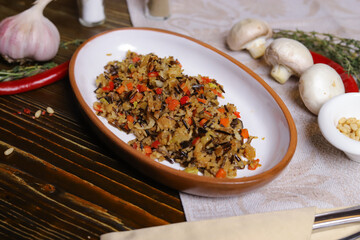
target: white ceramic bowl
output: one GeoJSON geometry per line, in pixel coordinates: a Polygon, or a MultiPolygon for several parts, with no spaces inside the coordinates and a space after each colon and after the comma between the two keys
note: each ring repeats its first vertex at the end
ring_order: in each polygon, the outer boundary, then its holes
{"type": "Polygon", "coordinates": [[[352,160],[355,161],[360,162],[360,141],[357,141],[350,138],[341,133],[336,127],[339,119],[343,117],[347,118],[354,117],[360,120],[360,93],[347,93],[335,97],[331,99],[323,105],[319,112],[318,119],[319,126],[321,131],[323,135],[332,145],[341,150],[352,160]]]}

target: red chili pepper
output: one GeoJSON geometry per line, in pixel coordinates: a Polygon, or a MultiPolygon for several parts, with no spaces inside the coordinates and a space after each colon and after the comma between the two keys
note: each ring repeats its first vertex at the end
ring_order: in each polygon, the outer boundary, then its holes
{"type": "Polygon", "coordinates": [[[0,83],[0,95],[7,95],[16,94],[33,90],[47,85],[57,81],[67,76],[68,72],[69,60],[57,66],[33,76],[11,81],[3,82],[0,83]]]}
{"type": "Polygon", "coordinates": [[[312,56],[315,64],[317,63],[321,63],[326,64],[333,68],[340,76],[342,79],[346,93],[351,92],[359,92],[359,89],[356,82],[351,75],[347,74],[343,67],[337,63],[317,53],[311,51],[312,56]]]}

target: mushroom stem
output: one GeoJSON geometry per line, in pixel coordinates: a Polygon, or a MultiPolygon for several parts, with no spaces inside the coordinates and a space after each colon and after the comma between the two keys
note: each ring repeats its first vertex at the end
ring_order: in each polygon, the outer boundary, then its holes
{"type": "Polygon", "coordinates": [[[271,71],[271,76],[280,83],[283,84],[288,80],[293,73],[290,69],[283,65],[279,64],[275,65],[274,65],[271,71]]]}
{"type": "Polygon", "coordinates": [[[251,41],[245,45],[244,44],[244,48],[248,50],[252,57],[256,59],[264,55],[266,48],[265,43],[266,45],[266,38],[264,37],[260,37],[262,38],[258,38],[252,41],[251,41]]]}

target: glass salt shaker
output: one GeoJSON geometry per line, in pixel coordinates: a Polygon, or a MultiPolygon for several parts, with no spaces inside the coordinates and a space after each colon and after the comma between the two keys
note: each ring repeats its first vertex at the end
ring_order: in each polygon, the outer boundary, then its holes
{"type": "Polygon", "coordinates": [[[145,5],[145,14],[149,19],[160,20],[165,20],[169,18],[170,16],[170,7],[169,0],[148,0],[145,5]]]}
{"type": "Polygon", "coordinates": [[[105,14],[103,0],[77,0],[79,11],[79,22],[84,26],[88,27],[92,27],[100,25],[104,23],[105,21],[105,14]]]}

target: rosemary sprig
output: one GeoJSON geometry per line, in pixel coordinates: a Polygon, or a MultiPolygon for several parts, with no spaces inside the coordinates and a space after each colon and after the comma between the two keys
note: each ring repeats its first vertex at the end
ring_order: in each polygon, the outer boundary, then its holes
{"type": "Polygon", "coordinates": [[[32,66],[22,66],[18,65],[9,70],[0,70],[0,82],[10,81],[13,80],[31,76],[35,75],[41,72],[52,68],[56,66],[57,64],[53,62],[48,62],[41,65],[37,64],[36,64],[32,66]]]}
{"type": "Polygon", "coordinates": [[[343,38],[330,34],[314,32],[306,32],[299,30],[290,30],[274,29],[273,32],[274,32],[273,37],[278,38],[284,37],[294,39],[302,43],[310,50],[318,53],[328,58],[341,65],[345,70],[349,74],[356,78],[358,82],[358,86],[360,86],[360,41],[353,39],[343,38]]]}
{"type": "Polygon", "coordinates": [[[76,47],[80,46],[84,41],[83,39],[74,39],[76,40],[67,41],[63,41],[60,43],[60,47],[65,48],[63,49],[68,49],[68,46],[73,45],[76,47]]]}
{"type": "MultiPolygon", "coordinates": [[[[0,82],[2,82],[14,80],[32,76],[37,74],[41,72],[52,68],[56,66],[57,66],[57,64],[51,61],[49,62],[41,63],[37,63],[34,65],[17,65],[12,68],[8,70],[0,70],[0,82]]],[[[76,40],[67,41],[63,41],[60,43],[60,47],[66,49],[71,45],[73,45],[77,47],[82,43],[85,41],[81,39],[74,39],[76,40]]]]}

